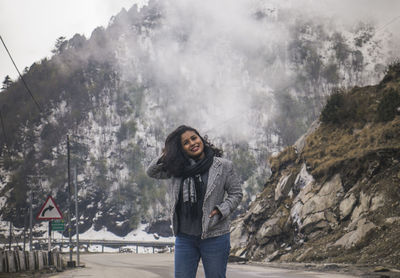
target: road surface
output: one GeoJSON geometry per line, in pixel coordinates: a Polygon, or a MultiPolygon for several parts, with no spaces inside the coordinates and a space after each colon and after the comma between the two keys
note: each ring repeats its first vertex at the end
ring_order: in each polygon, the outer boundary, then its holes
{"type": "MultiPolygon", "coordinates": [[[[173,254],[112,254],[93,254],[81,255],[81,263],[85,264],[84,268],[80,267],[72,270],[65,271],[50,277],[55,278],[81,278],[79,277],[113,278],[173,278],[173,254]]],[[[349,278],[356,276],[351,276],[339,274],[308,272],[297,270],[280,269],[255,265],[229,264],[228,266],[227,277],[232,278],[259,277],[280,278],[349,278]]],[[[205,278],[201,263],[199,267],[197,278],[205,278]]]]}

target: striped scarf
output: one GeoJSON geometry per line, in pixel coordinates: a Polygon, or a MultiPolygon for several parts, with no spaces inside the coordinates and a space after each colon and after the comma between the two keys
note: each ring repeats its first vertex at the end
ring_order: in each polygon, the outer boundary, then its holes
{"type": "Polygon", "coordinates": [[[213,162],[214,154],[213,150],[211,148],[205,147],[204,151],[206,156],[201,160],[197,161],[190,159],[190,165],[185,168],[183,174],[181,185],[182,199],[184,208],[184,212],[186,217],[191,216],[195,217],[199,214],[197,212],[199,208],[203,205],[198,203],[198,197],[201,193],[204,188],[204,183],[200,175],[209,170],[213,162]]]}

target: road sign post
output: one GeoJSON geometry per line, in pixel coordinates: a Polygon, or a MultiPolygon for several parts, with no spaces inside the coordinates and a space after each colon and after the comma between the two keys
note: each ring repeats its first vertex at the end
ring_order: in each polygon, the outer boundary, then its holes
{"type": "Polygon", "coordinates": [[[60,209],[59,209],[54,200],[51,196],[48,196],[47,200],[46,201],[41,208],[36,218],[38,220],[48,220],[59,219],[63,219],[60,209]]]}
{"type": "Polygon", "coordinates": [[[52,221],[49,221],[48,224],[48,265],[52,264],[51,263],[51,227],[50,222],[52,221]]]}
{"type": "Polygon", "coordinates": [[[65,229],[65,223],[63,219],[58,219],[51,221],[51,230],[54,231],[64,231],[65,229]]]}
{"type": "Polygon", "coordinates": [[[50,266],[51,252],[51,231],[52,227],[51,224],[51,220],[55,219],[58,220],[62,220],[62,215],[59,208],[58,207],[53,198],[49,195],[46,201],[41,208],[36,218],[38,220],[48,220],[48,258],[49,264],[50,266]]]}

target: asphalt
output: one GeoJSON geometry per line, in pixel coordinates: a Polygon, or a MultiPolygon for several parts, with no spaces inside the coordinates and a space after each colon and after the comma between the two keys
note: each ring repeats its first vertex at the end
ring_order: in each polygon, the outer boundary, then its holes
{"type": "MultiPolygon", "coordinates": [[[[49,276],[55,278],[101,277],[108,277],[125,278],[129,277],[148,278],[155,278],[159,277],[166,278],[173,278],[173,254],[90,254],[86,255],[82,255],[81,259],[85,266],[49,276]]],[[[347,274],[326,272],[307,271],[307,269],[293,268],[281,268],[271,265],[230,263],[228,266],[227,277],[232,278],[257,277],[292,278],[343,278],[360,277],[347,274]]],[[[198,270],[197,278],[205,278],[201,263],[198,270]]]]}

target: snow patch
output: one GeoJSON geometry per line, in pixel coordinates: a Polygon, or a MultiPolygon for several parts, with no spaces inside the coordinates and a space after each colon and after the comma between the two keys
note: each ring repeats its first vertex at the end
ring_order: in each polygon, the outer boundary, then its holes
{"type": "MultiPolygon", "coordinates": [[[[129,233],[125,237],[120,237],[107,230],[108,229],[104,227],[98,231],[95,231],[93,227],[92,227],[84,233],[80,233],[79,236],[80,239],[103,240],[116,240],[139,241],[143,241],[147,242],[149,241],[170,242],[174,242],[175,237],[160,237],[156,240],[154,234],[149,234],[145,231],[149,224],[140,224],[140,226],[135,230],[129,233]]],[[[62,239],[62,234],[57,232],[58,233],[54,233],[54,239],[62,239]]]]}

